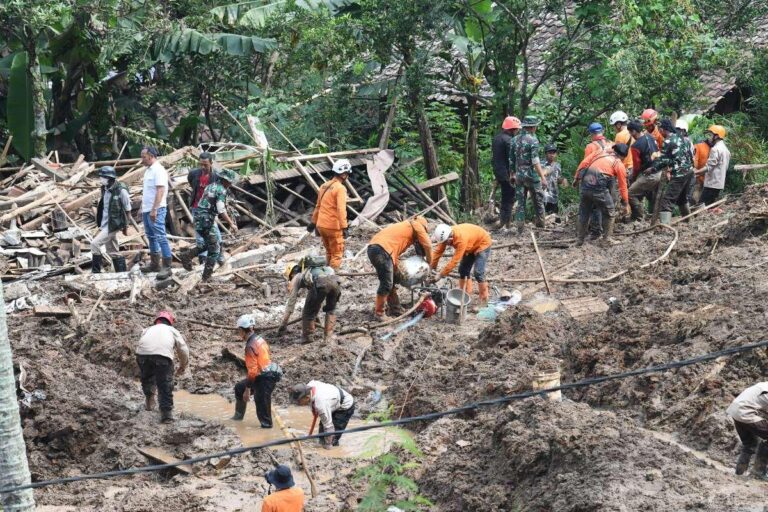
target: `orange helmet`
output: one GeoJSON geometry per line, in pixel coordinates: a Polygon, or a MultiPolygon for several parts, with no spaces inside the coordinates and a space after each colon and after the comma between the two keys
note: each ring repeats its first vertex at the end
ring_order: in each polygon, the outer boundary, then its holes
{"type": "Polygon", "coordinates": [[[650,125],[655,123],[658,117],[658,113],[654,110],[649,108],[643,111],[640,117],[643,121],[645,126],[650,125]]]}
{"type": "Polygon", "coordinates": [[[721,139],[725,139],[727,133],[725,128],[721,125],[716,125],[712,124],[714,125],[710,125],[706,131],[712,133],[716,135],[721,139]]]}
{"type": "Polygon", "coordinates": [[[502,129],[508,130],[511,129],[521,129],[521,121],[517,117],[511,116],[507,116],[504,120],[502,124],[502,129]]]}

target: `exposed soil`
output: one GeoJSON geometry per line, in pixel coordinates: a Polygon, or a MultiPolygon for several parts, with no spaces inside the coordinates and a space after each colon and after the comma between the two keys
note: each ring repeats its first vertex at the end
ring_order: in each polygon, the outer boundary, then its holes
{"type": "MultiPolygon", "coordinates": [[[[679,240],[668,259],[646,270],[636,268],[662,254],[673,238],[667,230],[616,237],[618,244],[606,249],[590,243],[579,249],[561,241],[572,238],[572,223],[536,234],[551,278],[600,278],[630,267],[631,272],[610,283],[553,284],[552,299],[595,297],[614,304],[608,312],[576,320],[561,306],[542,314],[530,301],[546,296],[543,283],[503,283],[508,278],[538,278],[541,274],[528,235],[494,234],[495,244],[518,243],[492,253],[487,273],[496,289],[520,289],[524,300],[491,322],[471,317],[463,326],[451,326],[434,317],[385,341],[360,334],[338,336],[335,344],[300,345],[298,323],[282,336],[266,333],[274,357],[287,373],[274,394],[276,405],[287,405],[287,389],[294,383],[318,379],[344,386],[357,397],[359,417],[381,410],[395,418],[442,410],[476,400],[529,390],[534,373],[559,367],[563,383],[665,363],[764,339],[768,328],[768,282],[765,278],[768,258],[768,191],[754,188],[723,206],[720,213],[707,212],[678,226],[679,240]]],[[[456,417],[409,425],[423,454],[420,467],[410,473],[436,510],[564,511],[703,510],[763,511],[768,483],[731,474],[739,443],[724,409],[742,389],[766,377],[768,353],[758,350],[695,366],[565,392],[562,403],[535,398],[456,417]]],[[[264,324],[277,323],[285,294],[279,279],[250,273],[251,278],[270,281],[270,297],[236,279],[199,285],[184,298],[170,290],[150,292],[135,305],[123,298],[105,300],[83,332],[74,331],[65,320],[36,318],[25,312],[8,316],[15,361],[26,373],[21,413],[34,481],[145,465],[149,462],[135,448],[158,446],[181,459],[241,446],[235,431],[218,423],[184,415],[172,425],[159,425],[156,412],[145,412],[131,346],[152,319],[136,313],[168,307],[181,317],[230,326],[240,314],[257,308],[264,324]]],[[[170,472],[75,483],[36,491],[36,500],[50,510],[256,510],[267,489],[263,474],[274,465],[266,451],[233,458],[223,469],[202,463],[191,477],[170,472]]],[[[216,393],[231,399],[232,387],[244,372],[221,352],[225,348],[239,354],[243,347],[232,331],[177,322],[190,344],[191,367],[175,386],[193,393],[216,393]]],[[[308,501],[308,511],[355,510],[365,486],[351,477],[367,460],[324,457],[311,450],[306,461],[318,484],[319,496],[308,501]]],[[[376,284],[374,276],[345,277],[337,331],[367,323],[376,284]]],[[[33,292],[57,300],[69,291],[58,277],[29,285],[33,292]]],[[[76,308],[86,317],[99,293],[87,288],[76,308]]],[[[364,254],[353,262],[345,261],[342,272],[370,271],[364,254]]],[[[293,464],[295,475],[301,474],[288,447],[271,452],[277,460],[293,464]]],[[[356,254],[369,238],[360,231],[347,242],[356,254]]],[[[619,232],[643,227],[620,225],[619,232]]],[[[296,477],[309,495],[307,480],[296,477]]],[[[298,249],[314,243],[307,238],[298,249]]]]}

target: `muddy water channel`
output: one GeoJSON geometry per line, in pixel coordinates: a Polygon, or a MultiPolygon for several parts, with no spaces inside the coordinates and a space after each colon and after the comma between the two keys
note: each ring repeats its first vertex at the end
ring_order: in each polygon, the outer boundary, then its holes
{"type": "MultiPolygon", "coordinates": [[[[286,438],[279,424],[283,424],[288,432],[300,436],[308,434],[312,420],[311,408],[303,406],[274,407],[274,411],[280,418],[273,418],[274,426],[270,429],[261,428],[256,416],[254,403],[250,400],[244,420],[240,421],[231,420],[235,406],[220,394],[193,394],[183,390],[176,390],[174,394],[174,407],[178,412],[205,420],[217,422],[234,430],[240,438],[244,446],[250,446],[286,438]]],[[[343,458],[359,457],[368,458],[387,452],[394,442],[405,437],[410,437],[410,433],[402,429],[391,427],[343,435],[339,446],[328,450],[322,448],[317,441],[305,441],[303,445],[307,451],[328,457],[343,458]]],[[[353,418],[349,423],[348,429],[372,423],[353,418]]]]}

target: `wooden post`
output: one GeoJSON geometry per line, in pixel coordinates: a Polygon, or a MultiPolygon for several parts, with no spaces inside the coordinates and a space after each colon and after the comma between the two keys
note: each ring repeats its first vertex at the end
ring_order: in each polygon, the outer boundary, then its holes
{"type": "Polygon", "coordinates": [[[534,232],[531,230],[530,232],[536,254],[537,256],[541,271],[548,294],[551,295],[551,291],[548,278],[546,273],[541,255],[539,250],[534,232]]]}

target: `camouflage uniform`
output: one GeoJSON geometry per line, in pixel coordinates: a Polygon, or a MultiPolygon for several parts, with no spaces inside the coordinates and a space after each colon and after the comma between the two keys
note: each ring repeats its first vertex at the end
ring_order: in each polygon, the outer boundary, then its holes
{"type": "Polygon", "coordinates": [[[521,231],[525,220],[526,192],[532,196],[537,226],[543,226],[544,206],[544,193],[539,175],[534,166],[540,163],[539,156],[539,143],[535,134],[525,131],[513,140],[510,151],[515,158],[511,158],[511,169],[515,171],[516,181],[516,195],[517,207],[515,219],[518,227],[521,231]]]}
{"type": "Polygon", "coordinates": [[[693,149],[690,141],[673,132],[664,140],[661,151],[661,155],[654,163],[655,168],[661,170],[668,167],[671,174],[671,178],[665,189],[661,202],[660,211],[665,212],[672,212],[676,203],[680,209],[681,215],[687,215],[690,211],[688,205],[688,191],[693,179],[693,149]]]}
{"type": "Polygon", "coordinates": [[[199,237],[197,237],[197,246],[200,251],[207,251],[207,260],[214,264],[218,259],[220,251],[220,245],[214,228],[216,219],[219,213],[217,209],[217,203],[221,202],[226,204],[227,193],[224,187],[221,183],[217,182],[208,185],[204,191],[203,195],[199,202],[194,216],[195,224],[195,229],[199,237]]]}

